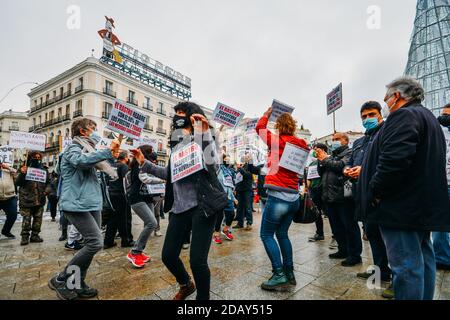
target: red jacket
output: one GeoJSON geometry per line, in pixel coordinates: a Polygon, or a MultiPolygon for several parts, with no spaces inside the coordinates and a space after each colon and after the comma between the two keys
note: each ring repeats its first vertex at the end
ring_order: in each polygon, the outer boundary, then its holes
{"type": "Polygon", "coordinates": [[[269,149],[268,163],[269,171],[265,181],[265,188],[290,192],[299,190],[299,174],[279,166],[279,163],[283,153],[286,143],[289,143],[309,151],[309,149],[305,140],[292,136],[284,135],[280,136],[273,134],[267,129],[268,119],[265,115],[259,121],[256,127],[256,130],[261,139],[266,143],[269,149]]]}

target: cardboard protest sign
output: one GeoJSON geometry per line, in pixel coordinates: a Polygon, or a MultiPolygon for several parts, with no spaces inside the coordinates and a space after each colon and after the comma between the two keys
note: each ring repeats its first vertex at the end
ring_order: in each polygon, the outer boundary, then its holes
{"type": "MultiPolygon", "coordinates": [[[[96,149],[98,150],[102,150],[109,149],[111,144],[114,141],[111,139],[105,138],[101,138],[103,139],[96,145],[96,149]]],[[[125,143],[122,143],[120,147],[121,150],[130,150],[134,147],[125,143]]]]}
{"type": "Polygon", "coordinates": [[[1,146],[0,149],[0,163],[11,164],[13,164],[13,148],[12,148],[9,146],[1,146]]]}
{"type": "Polygon", "coordinates": [[[40,151],[45,151],[46,145],[46,137],[45,135],[15,131],[11,131],[10,136],[10,141],[9,146],[13,148],[20,149],[24,149],[40,151]]]}
{"type": "Polygon", "coordinates": [[[259,120],[260,119],[256,118],[254,119],[249,119],[246,123],[246,131],[254,131],[256,128],[257,124],[259,120]]]}
{"type": "Polygon", "coordinates": [[[232,149],[238,148],[243,146],[244,144],[244,140],[242,136],[235,136],[231,137],[228,143],[229,148],[232,149]]]}
{"type": "Polygon", "coordinates": [[[116,100],[111,112],[106,128],[110,130],[118,133],[130,138],[137,140],[140,138],[143,128],[144,128],[147,116],[141,113],[130,107],[126,103],[116,100]]]}
{"type": "Polygon", "coordinates": [[[203,169],[203,153],[201,147],[197,143],[193,142],[184,147],[180,150],[172,153],[171,158],[171,165],[172,183],[173,183],[193,174],[203,169]]]}
{"type": "Polygon", "coordinates": [[[147,187],[149,194],[164,194],[165,192],[165,184],[163,183],[161,184],[148,184],[147,187]]]}
{"type": "Polygon", "coordinates": [[[244,113],[240,111],[227,106],[221,103],[218,103],[216,108],[213,114],[213,121],[224,125],[231,128],[235,129],[245,114],[244,113]]]}
{"type": "Polygon", "coordinates": [[[154,150],[157,150],[158,148],[158,140],[154,138],[141,137],[139,140],[135,140],[133,141],[133,145],[136,149],[137,148],[144,145],[148,145],[152,146],[154,150]]]}
{"type": "Polygon", "coordinates": [[[297,173],[298,174],[303,174],[309,154],[307,150],[289,143],[287,143],[280,161],[280,166],[284,168],[297,173]]]}
{"type": "Polygon", "coordinates": [[[313,165],[315,166],[310,166],[308,167],[308,171],[307,180],[311,180],[320,178],[320,176],[318,172],[318,168],[317,165],[313,165]]]}
{"type": "Polygon", "coordinates": [[[240,172],[238,173],[237,173],[235,181],[236,185],[242,182],[243,180],[243,176],[240,172]]]}
{"type": "Polygon", "coordinates": [[[295,108],[291,106],[274,99],[273,103],[272,104],[272,113],[270,119],[269,117],[269,121],[271,121],[275,122],[281,114],[287,113],[292,114],[295,108]]]}
{"type": "Polygon", "coordinates": [[[27,174],[26,175],[25,180],[30,181],[38,182],[42,183],[46,183],[47,179],[47,172],[44,170],[33,168],[29,167],[27,170],[27,174]]]}

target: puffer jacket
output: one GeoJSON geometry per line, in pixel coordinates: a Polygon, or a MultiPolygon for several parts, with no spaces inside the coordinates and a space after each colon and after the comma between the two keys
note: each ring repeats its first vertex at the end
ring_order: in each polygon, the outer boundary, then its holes
{"type": "Polygon", "coordinates": [[[344,168],[348,162],[351,155],[351,149],[346,145],[340,147],[334,151],[330,157],[319,162],[318,169],[321,179],[322,201],[325,203],[340,203],[344,202],[344,183],[346,179],[343,174],[344,168]]]}

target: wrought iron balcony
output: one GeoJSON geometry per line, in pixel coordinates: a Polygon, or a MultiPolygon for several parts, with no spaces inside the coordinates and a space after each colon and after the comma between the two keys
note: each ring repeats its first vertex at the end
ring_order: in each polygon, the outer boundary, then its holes
{"type": "Polygon", "coordinates": [[[116,92],[113,91],[109,88],[103,88],[103,93],[109,96],[116,98],[116,92]]]}
{"type": "Polygon", "coordinates": [[[84,116],[83,115],[83,111],[81,110],[76,110],[75,112],[74,110],[73,117],[73,118],[80,117],[84,116]]]}

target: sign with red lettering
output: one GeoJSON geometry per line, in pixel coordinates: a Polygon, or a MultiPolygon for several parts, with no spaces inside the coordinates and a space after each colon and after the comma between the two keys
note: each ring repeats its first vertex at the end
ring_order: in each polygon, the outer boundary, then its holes
{"type": "Polygon", "coordinates": [[[143,129],[146,122],[147,116],[137,111],[125,103],[119,100],[116,100],[110,115],[106,128],[110,130],[118,133],[135,140],[139,140],[143,129]]]}
{"type": "Polygon", "coordinates": [[[227,106],[221,103],[218,103],[216,108],[213,114],[213,120],[218,123],[222,124],[228,127],[235,129],[245,114],[242,112],[227,106]]]}
{"type": "Polygon", "coordinates": [[[196,142],[192,142],[181,149],[172,153],[171,158],[171,165],[172,183],[176,182],[189,176],[203,169],[203,153],[201,148],[196,142]]]}
{"type": "Polygon", "coordinates": [[[25,179],[27,181],[31,181],[35,182],[46,183],[47,179],[47,172],[44,170],[39,169],[30,167],[27,169],[27,173],[25,179]]]}

